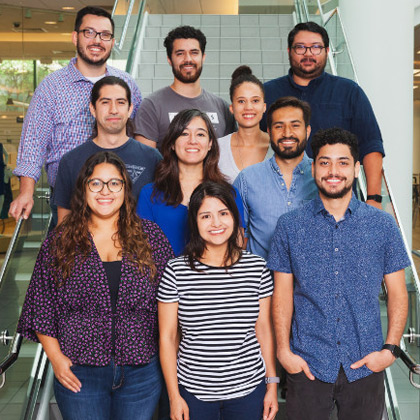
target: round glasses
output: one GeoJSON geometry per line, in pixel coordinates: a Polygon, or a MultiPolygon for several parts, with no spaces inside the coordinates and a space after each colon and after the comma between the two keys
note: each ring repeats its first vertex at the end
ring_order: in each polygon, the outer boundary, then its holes
{"type": "Polygon", "coordinates": [[[95,30],[91,29],[82,29],[84,30],[79,30],[78,33],[80,33],[82,32],[85,38],[92,39],[96,38],[97,35],[99,35],[100,39],[103,41],[111,41],[114,36],[112,33],[106,32],[96,32],[95,30]]]}
{"type": "Polygon", "coordinates": [[[124,183],[125,182],[121,179],[114,178],[109,180],[110,181],[105,182],[100,179],[94,178],[95,179],[90,179],[87,183],[89,190],[94,193],[98,193],[102,191],[105,185],[106,185],[109,191],[113,193],[117,193],[121,191],[123,187],[124,183]]]}
{"type": "Polygon", "coordinates": [[[317,55],[321,54],[322,50],[326,48],[326,47],[319,45],[306,46],[302,45],[295,45],[297,46],[293,46],[292,48],[297,55],[305,55],[308,49],[313,55],[317,55]]]}

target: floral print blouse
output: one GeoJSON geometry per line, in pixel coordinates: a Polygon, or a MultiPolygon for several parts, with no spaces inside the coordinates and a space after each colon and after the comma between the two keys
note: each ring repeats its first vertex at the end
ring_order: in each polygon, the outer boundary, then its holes
{"type": "Polygon", "coordinates": [[[119,365],[136,365],[148,363],[158,350],[157,304],[156,298],[159,282],[167,262],[174,256],[172,249],[166,237],[156,224],[147,220],[142,220],[143,229],[150,243],[157,270],[156,278],[151,281],[149,269],[145,269],[143,275],[124,255],[122,260],[121,277],[116,314],[112,314],[109,286],[104,268],[96,247],[92,240],[92,250],[87,259],[77,258],[71,275],[62,286],[58,287],[52,273],[52,256],[50,246],[55,230],[50,234],[44,242],[39,252],[18,325],[18,332],[30,340],[38,341],[36,332],[56,338],[63,353],[75,364],[102,366],[110,364],[112,353],[112,323],[114,317],[115,329],[115,363],[119,365]]]}

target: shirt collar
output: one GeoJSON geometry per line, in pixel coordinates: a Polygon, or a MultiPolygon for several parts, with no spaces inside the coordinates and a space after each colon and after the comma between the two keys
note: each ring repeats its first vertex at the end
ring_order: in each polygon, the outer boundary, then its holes
{"type": "MultiPolygon", "coordinates": [[[[77,57],[73,57],[70,61],[68,66],[69,74],[69,82],[73,82],[86,81],[91,82],[77,69],[76,65],[77,57]]],[[[109,75],[108,68],[107,66],[105,74],[107,76],[109,75]]]]}
{"type": "MultiPolygon", "coordinates": [[[[327,210],[325,208],[323,203],[319,195],[313,200],[313,212],[314,214],[323,213],[324,215],[329,214],[327,210]]],[[[354,214],[357,210],[359,207],[361,203],[360,202],[356,197],[354,193],[353,192],[351,200],[345,214],[346,217],[347,213],[354,214]]]]}
{"type": "MultiPolygon", "coordinates": [[[[300,172],[301,174],[310,173],[311,169],[312,159],[307,156],[306,152],[304,152],[304,155],[301,161],[293,170],[293,174],[299,173],[300,172]]],[[[281,171],[276,161],[275,156],[276,158],[275,152],[274,154],[269,160],[271,166],[274,171],[280,174],[281,174],[281,171]]]]}
{"type": "Polygon", "coordinates": [[[318,77],[314,79],[309,82],[308,86],[303,86],[299,85],[294,81],[293,77],[293,73],[291,68],[290,67],[288,74],[288,78],[290,83],[294,88],[299,89],[304,89],[310,86],[315,86],[319,85],[326,76],[326,74],[324,70],[321,75],[318,77]]]}

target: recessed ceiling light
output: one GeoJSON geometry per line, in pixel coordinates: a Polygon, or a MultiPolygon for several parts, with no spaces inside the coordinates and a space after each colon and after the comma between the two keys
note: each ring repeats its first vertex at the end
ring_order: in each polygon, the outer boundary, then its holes
{"type": "Polygon", "coordinates": [[[73,10],[76,8],[74,7],[68,6],[64,6],[63,5],[62,10],[73,10]]]}
{"type": "Polygon", "coordinates": [[[413,75],[419,75],[420,71],[420,69],[413,69],[413,75]]]}
{"type": "Polygon", "coordinates": [[[46,21],[43,23],[50,25],[58,24],[57,23],[57,21],[46,21]]]}
{"type": "Polygon", "coordinates": [[[416,52],[418,53],[416,54],[420,54],[420,50],[416,52]]]}
{"type": "Polygon", "coordinates": [[[418,87],[416,84],[414,87],[413,85],[413,89],[417,89],[418,87]]]}

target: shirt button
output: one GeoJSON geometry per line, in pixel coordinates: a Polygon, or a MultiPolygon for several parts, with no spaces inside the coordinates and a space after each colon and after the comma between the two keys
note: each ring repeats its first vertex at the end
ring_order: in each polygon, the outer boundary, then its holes
{"type": "Polygon", "coordinates": [[[338,252],[338,248],[335,248],[335,252],[338,252]]]}
{"type": "Polygon", "coordinates": [[[337,322],[341,321],[340,320],[340,318],[337,318],[337,322]]]}
{"type": "Polygon", "coordinates": [[[336,293],[335,298],[338,299],[339,297],[338,293],[337,295],[336,293]]]}
{"type": "Polygon", "coordinates": [[[337,223],[335,227],[336,227],[337,230],[338,228],[338,224],[337,223]]]}
{"type": "Polygon", "coordinates": [[[341,345],[341,342],[339,341],[336,342],[338,343],[336,344],[341,345]]]}
{"type": "Polygon", "coordinates": [[[291,205],[292,203],[290,201],[286,204],[291,205]]]}
{"type": "Polygon", "coordinates": [[[338,271],[335,271],[335,275],[338,275],[338,271]]]}

